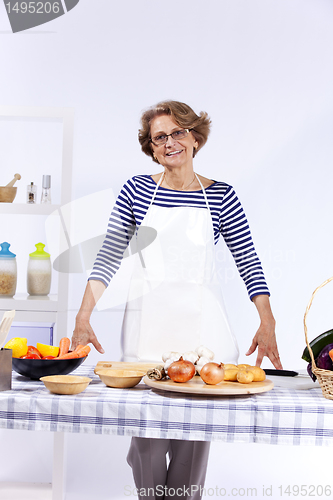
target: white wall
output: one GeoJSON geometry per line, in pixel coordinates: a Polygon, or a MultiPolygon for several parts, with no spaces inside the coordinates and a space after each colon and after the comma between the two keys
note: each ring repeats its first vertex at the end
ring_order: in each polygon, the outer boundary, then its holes
{"type": "MultiPolygon", "coordinates": [[[[277,334],[281,357],[285,368],[296,369],[306,367],[300,357],[304,346],[303,315],[314,288],[332,274],[332,148],[333,68],[331,61],[333,38],[333,4],[327,0],[249,0],[169,1],[163,4],[150,0],[116,2],[103,0],[96,2],[82,0],[72,11],[51,23],[15,35],[11,33],[4,6],[0,6],[1,101],[7,105],[42,106],[66,106],[75,108],[75,125],[73,199],[110,187],[117,193],[124,181],[137,173],[155,173],[158,167],[140,152],[137,135],[141,111],[160,100],[170,98],[185,101],[197,111],[206,110],[213,120],[211,138],[195,160],[196,171],[211,178],[225,181],[235,186],[248,216],[258,253],[261,257],[272,294],[272,305],[277,322],[277,334]]],[[[249,301],[243,283],[234,272],[230,258],[226,257],[225,298],[231,322],[239,340],[242,361],[258,324],[255,308],[249,301]]],[[[17,170],[24,176],[18,189],[22,196],[28,180],[46,173],[45,160],[37,155],[35,162],[21,160],[15,148],[23,150],[28,147],[26,139],[15,143],[11,153],[0,150],[0,184],[6,184],[17,170]]],[[[95,313],[92,322],[106,352],[104,360],[119,356],[120,311],[95,313]]],[[[331,305],[333,288],[328,286],[317,296],[309,317],[309,330],[312,337],[332,327],[331,305]]],[[[85,275],[74,275],[71,281],[70,320],[68,330],[70,335],[85,283],[85,275]]],[[[98,354],[91,353],[92,363],[102,358],[98,354]]]]}

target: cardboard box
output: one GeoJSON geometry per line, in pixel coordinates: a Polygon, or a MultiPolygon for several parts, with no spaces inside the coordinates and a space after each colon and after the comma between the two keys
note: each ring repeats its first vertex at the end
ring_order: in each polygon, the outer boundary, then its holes
{"type": "Polygon", "coordinates": [[[0,351],[0,391],[10,390],[12,386],[12,349],[1,348],[0,351]]]}
{"type": "Polygon", "coordinates": [[[53,331],[55,323],[33,322],[13,322],[7,337],[7,341],[15,337],[20,337],[27,338],[28,345],[36,346],[37,342],[49,345],[53,345],[53,331]]]}

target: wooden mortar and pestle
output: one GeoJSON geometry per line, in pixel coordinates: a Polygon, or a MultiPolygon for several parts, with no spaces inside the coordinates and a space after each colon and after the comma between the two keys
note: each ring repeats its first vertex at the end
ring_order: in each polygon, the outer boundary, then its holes
{"type": "Polygon", "coordinates": [[[8,203],[12,203],[14,200],[16,196],[17,191],[17,187],[13,187],[16,181],[21,179],[21,175],[19,174],[15,174],[13,180],[12,180],[5,186],[0,186],[0,202],[8,203]]]}

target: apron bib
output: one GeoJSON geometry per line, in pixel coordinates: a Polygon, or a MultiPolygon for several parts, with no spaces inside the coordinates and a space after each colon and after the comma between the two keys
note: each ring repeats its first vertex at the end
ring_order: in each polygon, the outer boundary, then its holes
{"type": "Polygon", "coordinates": [[[128,361],[149,361],[161,363],[163,353],[169,351],[185,352],[193,350],[201,344],[215,352],[215,360],[227,363],[237,363],[239,353],[237,343],[230,329],[224,307],[222,295],[215,267],[215,252],[213,224],[206,194],[199,179],[207,209],[193,207],[179,207],[169,208],[153,205],[157,190],[162,181],[164,174],[162,174],[154,193],[148,210],[140,227],[144,225],[156,229],[157,235],[155,241],[141,252],[141,256],[135,255],[136,262],[130,286],[128,299],[125,311],[122,332],[123,360],[128,361]]]}

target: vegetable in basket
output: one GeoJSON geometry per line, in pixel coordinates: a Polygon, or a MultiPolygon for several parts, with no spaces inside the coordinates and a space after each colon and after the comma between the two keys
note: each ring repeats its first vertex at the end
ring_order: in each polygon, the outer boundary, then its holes
{"type": "Polygon", "coordinates": [[[333,343],[326,345],[322,350],[316,360],[316,366],[321,369],[328,370],[333,370],[333,363],[329,355],[329,351],[333,349],[333,343]]]}
{"type": "MultiPolygon", "coordinates": [[[[330,353],[331,351],[333,354],[333,343],[326,345],[321,351],[315,361],[316,366],[321,369],[333,371],[333,361],[331,356],[330,353]]],[[[307,367],[307,372],[314,382],[316,381],[316,376],[313,374],[312,369],[312,365],[310,362],[307,367]]]]}
{"type": "MultiPolygon", "coordinates": [[[[327,331],[320,335],[310,342],[310,346],[313,352],[314,358],[316,359],[319,355],[324,347],[329,344],[333,342],[333,329],[332,329],[328,331],[327,331]]],[[[302,359],[303,359],[308,362],[311,363],[310,353],[309,352],[308,347],[306,347],[303,352],[302,359]]]]}
{"type": "Polygon", "coordinates": [[[313,374],[312,369],[312,364],[310,363],[308,363],[307,368],[308,375],[310,376],[314,383],[317,379],[317,377],[313,374]]]}

